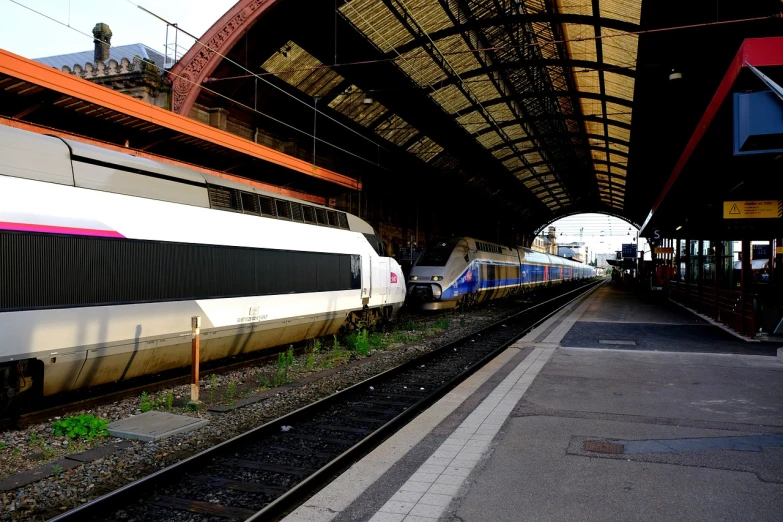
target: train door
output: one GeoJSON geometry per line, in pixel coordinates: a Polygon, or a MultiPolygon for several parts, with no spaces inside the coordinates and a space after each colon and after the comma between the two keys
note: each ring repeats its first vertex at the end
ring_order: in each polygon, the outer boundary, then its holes
{"type": "Polygon", "coordinates": [[[388,264],[388,259],[379,259],[378,266],[379,266],[378,273],[378,292],[383,305],[387,303],[390,284],[390,278],[388,264]]]}
{"type": "Polygon", "coordinates": [[[373,276],[372,278],[373,267],[372,256],[366,255],[362,257],[362,271],[361,275],[362,283],[362,296],[363,304],[368,304],[369,300],[372,296],[372,288],[373,276]]]}

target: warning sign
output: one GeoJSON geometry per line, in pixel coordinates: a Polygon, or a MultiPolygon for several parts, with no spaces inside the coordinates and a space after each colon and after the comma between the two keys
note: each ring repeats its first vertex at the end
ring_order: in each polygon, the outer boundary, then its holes
{"type": "Polygon", "coordinates": [[[723,215],[724,219],[746,219],[775,218],[783,218],[783,201],[777,200],[755,200],[751,201],[723,201],[723,215]]]}

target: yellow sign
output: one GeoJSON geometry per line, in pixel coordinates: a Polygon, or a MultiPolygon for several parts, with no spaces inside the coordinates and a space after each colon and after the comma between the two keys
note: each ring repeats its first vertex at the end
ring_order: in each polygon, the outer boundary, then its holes
{"type": "Polygon", "coordinates": [[[724,219],[748,219],[771,218],[783,218],[783,201],[777,200],[756,200],[752,201],[723,201],[723,215],[724,219]]]}
{"type": "Polygon", "coordinates": [[[783,254],[783,246],[777,246],[776,249],[776,254],[780,255],[783,254]]]}
{"type": "Polygon", "coordinates": [[[655,253],[658,254],[672,254],[673,252],[673,247],[655,247],[655,253]]]}

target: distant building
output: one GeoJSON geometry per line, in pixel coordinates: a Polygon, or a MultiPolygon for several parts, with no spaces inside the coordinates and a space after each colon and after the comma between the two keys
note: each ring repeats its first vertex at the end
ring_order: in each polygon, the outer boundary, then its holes
{"type": "Polygon", "coordinates": [[[617,254],[611,253],[598,253],[600,254],[595,254],[596,266],[600,268],[604,268],[605,269],[609,267],[609,264],[607,263],[607,259],[615,259],[617,254]]]}
{"type": "Polygon", "coordinates": [[[540,234],[534,238],[531,249],[539,252],[557,255],[558,253],[558,248],[556,234],[556,227],[549,226],[546,233],[540,234]]]}
{"type": "Polygon", "coordinates": [[[166,108],[169,104],[167,93],[168,89],[163,89],[162,73],[165,63],[165,56],[142,43],[112,47],[111,42],[112,32],[107,24],[97,23],[93,30],[95,48],[91,51],[84,51],[35,59],[35,61],[104,86],[157,106],[166,108]]]}

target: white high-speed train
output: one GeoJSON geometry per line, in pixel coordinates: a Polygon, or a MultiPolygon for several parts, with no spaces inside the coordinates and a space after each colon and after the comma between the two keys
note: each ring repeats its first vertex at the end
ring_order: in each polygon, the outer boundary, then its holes
{"type": "Polygon", "coordinates": [[[201,172],[79,142],[0,126],[0,410],[9,400],[58,393],[187,366],[191,361],[191,316],[201,316],[201,358],[202,362],[334,333],[355,315],[370,314],[389,317],[402,305],[406,294],[401,267],[384,253],[383,246],[370,225],[351,214],[277,195],[201,172]]]}
{"type": "Polygon", "coordinates": [[[466,237],[457,237],[449,239],[439,239],[422,252],[409,273],[408,280],[408,290],[410,301],[417,301],[420,307],[427,310],[444,309],[507,296],[540,286],[558,284],[565,281],[584,279],[595,277],[595,269],[591,266],[565,258],[534,251],[523,247],[510,247],[466,237]]]}

